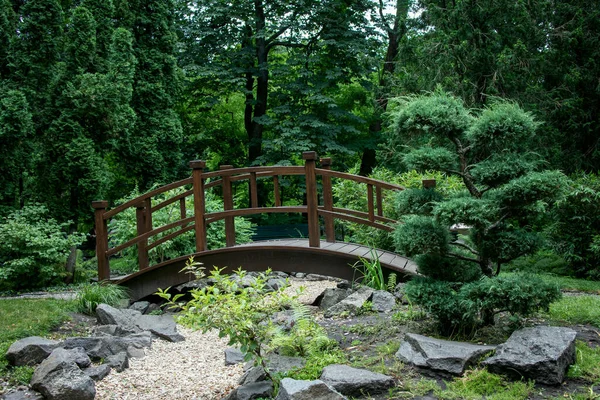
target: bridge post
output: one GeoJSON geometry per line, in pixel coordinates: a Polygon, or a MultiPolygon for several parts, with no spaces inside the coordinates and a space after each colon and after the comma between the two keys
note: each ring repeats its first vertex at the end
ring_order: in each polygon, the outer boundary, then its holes
{"type": "Polygon", "coordinates": [[[318,200],[316,178],[316,166],[317,154],[313,151],[303,152],[303,158],[305,161],[305,175],[306,185],[307,207],[309,242],[309,247],[320,247],[320,235],[318,215],[318,200]]]}
{"type": "MultiPolygon", "coordinates": [[[[136,206],[137,233],[138,237],[153,229],[147,225],[152,222],[148,220],[148,214],[152,215],[151,214],[151,210],[147,210],[148,201],[144,201],[136,206]]],[[[149,263],[147,246],[148,244],[148,239],[140,241],[137,245],[138,249],[138,256],[139,270],[142,270],[149,267],[149,263]]]]}
{"type": "MultiPolygon", "coordinates": [[[[224,211],[233,210],[233,204],[232,187],[230,177],[227,173],[226,175],[222,175],[223,189],[223,193],[224,211]]],[[[226,243],[226,247],[231,247],[235,245],[236,240],[235,236],[235,232],[234,217],[225,217],[225,225],[226,243]]],[[[221,165],[219,170],[228,170],[234,167],[231,165],[221,165]]]]}
{"type": "Polygon", "coordinates": [[[110,272],[109,259],[107,255],[108,247],[108,237],[107,222],[104,218],[104,214],[108,205],[108,201],[93,201],[92,206],[95,211],[95,222],[96,244],[96,253],[98,265],[98,280],[101,281],[110,279],[110,272]]]}
{"type": "MultiPolygon", "coordinates": [[[[323,204],[325,210],[331,212],[333,211],[332,182],[330,176],[322,176],[323,204]]],[[[335,236],[334,221],[332,215],[324,215],[325,232],[326,236],[326,241],[331,243],[335,242],[335,236]]],[[[329,170],[331,165],[331,158],[321,158],[320,162],[323,169],[329,170]]]]}
{"type": "Polygon", "coordinates": [[[190,162],[190,168],[192,168],[193,182],[194,207],[195,223],[196,251],[201,252],[207,250],[206,230],[205,211],[205,196],[203,170],[206,166],[206,162],[201,160],[195,160],[190,162]]]}

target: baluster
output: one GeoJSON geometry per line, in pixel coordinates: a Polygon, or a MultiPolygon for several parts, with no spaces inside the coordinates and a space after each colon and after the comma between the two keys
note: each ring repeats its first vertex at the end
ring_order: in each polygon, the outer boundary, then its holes
{"type": "MultiPolygon", "coordinates": [[[[331,212],[333,211],[333,205],[332,186],[331,177],[323,175],[322,177],[323,197],[323,202],[324,210],[331,212]]],[[[326,239],[327,242],[335,242],[335,237],[334,220],[332,215],[325,214],[324,219],[326,239]]],[[[324,169],[329,170],[331,165],[331,158],[321,158],[321,167],[324,169]]]]}
{"type": "Polygon", "coordinates": [[[374,222],[374,217],[373,196],[373,185],[371,184],[367,184],[367,192],[368,212],[368,217],[370,222],[374,222]]]}
{"type": "Polygon", "coordinates": [[[274,189],[275,207],[280,207],[281,205],[281,198],[279,181],[279,177],[276,175],[273,176],[274,189]]]}
{"type": "Polygon", "coordinates": [[[98,266],[98,281],[110,280],[110,271],[109,258],[106,254],[108,250],[108,237],[107,222],[104,218],[104,214],[108,205],[108,201],[93,201],[92,206],[95,211],[95,223],[96,245],[96,254],[98,266]]]}
{"type": "Polygon", "coordinates": [[[206,228],[205,213],[205,200],[203,170],[206,165],[205,161],[200,160],[190,161],[190,166],[193,170],[193,181],[194,203],[195,228],[196,236],[196,251],[201,252],[207,250],[206,228]]]}
{"type": "Polygon", "coordinates": [[[256,172],[251,172],[250,175],[250,182],[251,188],[250,186],[251,198],[251,208],[258,208],[258,200],[257,181],[256,172]]]}
{"type": "Polygon", "coordinates": [[[320,238],[318,214],[318,201],[316,179],[315,162],[317,158],[317,153],[313,151],[303,152],[303,158],[305,161],[305,175],[306,185],[307,207],[308,226],[309,236],[309,247],[320,247],[320,238]]]}
{"type": "Polygon", "coordinates": [[[376,197],[377,211],[377,215],[381,217],[383,216],[382,196],[382,189],[380,186],[376,186],[376,197]]]}
{"type": "MultiPolygon", "coordinates": [[[[230,177],[227,173],[222,176],[223,188],[223,194],[224,210],[226,211],[233,210],[233,204],[232,187],[230,177]]],[[[231,247],[235,245],[236,240],[235,236],[235,232],[234,217],[225,217],[225,225],[226,243],[226,247],[231,247]]],[[[234,167],[231,165],[223,165],[219,167],[222,170],[229,170],[234,167]]]]}
{"type": "MultiPolygon", "coordinates": [[[[137,235],[140,236],[144,234],[149,231],[148,220],[147,216],[152,214],[147,212],[147,203],[148,198],[146,201],[139,203],[136,207],[137,235]]],[[[141,241],[137,243],[138,253],[138,257],[139,271],[149,267],[148,251],[147,248],[148,244],[148,240],[146,239],[141,241]]]]}

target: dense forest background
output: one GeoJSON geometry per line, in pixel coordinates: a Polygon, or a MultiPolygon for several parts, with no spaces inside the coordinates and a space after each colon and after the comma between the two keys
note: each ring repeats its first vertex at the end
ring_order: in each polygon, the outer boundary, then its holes
{"type": "Polygon", "coordinates": [[[589,0],[499,0],[289,0],[184,1],[180,0],[0,0],[0,216],[5,216],[28,205],[41,204],[65,231],[89,232],[92,226],[91,200],[104,199],[114,202],[135,190],[144,191],[154,185],[189,176],[188,160],[206,159],[211,170],[221,164],[238,165],[297,164],[302,151],[312,150],[334,159],[334,169],[347,170],[355,165],[364,176],[402,149],[383,146],[388,128],[386,114],[393,98],[443,90],[458,97],[471,109],[485,109],[501,100],[516,103],[537,120],[536,150],[546,161],[548,169],[559,169],[567,174],[596,173],[600,167],[600,2],[589,0]]]}

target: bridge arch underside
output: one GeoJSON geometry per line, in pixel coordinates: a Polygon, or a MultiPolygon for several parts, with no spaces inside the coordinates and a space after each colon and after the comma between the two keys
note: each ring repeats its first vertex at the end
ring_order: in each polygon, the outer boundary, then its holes
{"type": "MultiPolygon", "coordinates": [[[[351,252],[341,250],[350,246],[346,243],[329,244],[332,249],[304,246],[300,240],[300,246],[290,247],[268,243],[262,244],[254,243],[193,254],[195,261],[203,263],[207,271],[213,270],[213,266],[225,268],[224,272],[229,273],[241,268],[247,271],[263,271],[269,268],[280,271],[312,273],[352,280],[359,276],[352,267],[360,257],[370,259],[371,252],[368,247],[350,244],[351,252]]],[[[181,271],[190,255],[161,263],[120,279],[116,283],[129,289],[132,301],[136,301],[156,292],[158,288],[165,288],[175,286],[196,279],[191,275],[181,271]]],[[[385,273],[397,272],[399,282],[416,274],[416,266],[413,261],[393,253],[377,250],[380,262],[385,273]]]]}

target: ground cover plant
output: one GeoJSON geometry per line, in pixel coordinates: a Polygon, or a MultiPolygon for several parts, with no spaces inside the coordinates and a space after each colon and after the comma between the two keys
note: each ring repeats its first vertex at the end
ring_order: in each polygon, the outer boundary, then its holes
{"type": "Polygon", "coordinates": [[[81,286],[77,293],[76,302],[77,311],[86,314],[94,316],[96,309],[99,304],[107,304],[114,307],[120,307],[124,300],[128,302],[129,296],[126,288],[115,284],[107,283],[92,283],[81,286]]]}

